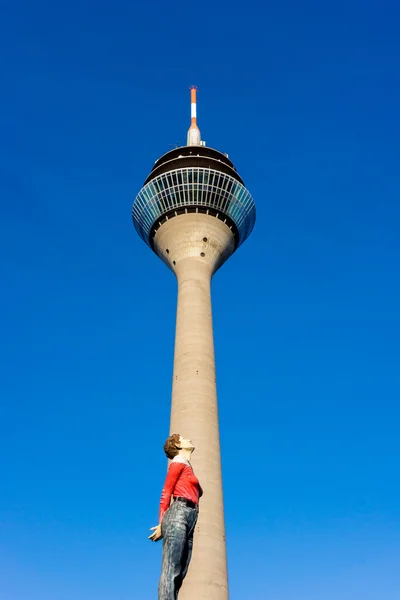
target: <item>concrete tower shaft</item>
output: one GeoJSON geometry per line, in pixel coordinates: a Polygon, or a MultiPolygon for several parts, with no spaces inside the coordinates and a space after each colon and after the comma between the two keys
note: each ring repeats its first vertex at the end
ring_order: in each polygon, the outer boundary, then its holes
{"type": "Polygon", "coordinates": [[[173,261],[178,283],[178,296],[170,432],[179,432],[193,440],[196,446],[192,459],[192,464],[204,490],[196,532],[193,555],[188,574],[179,596],[179,600],[229,600],[225,537],[218,415],[210,286],[213,273],[228,258],[235,248],[234,234],[226,224],[210,215],[198,213],[188,213],[170,219],[159,228],[154,239],[154,249],[161,258],[165,258],[167,248],[173,261]]]}
{"type": "Polygon", "coordinates": [[[188,145],[173,150],[158,159],[135,200],[132,212],[134,225],[139,235],[176,275],[178,284],[178,294],[170,432],[180,434],[193,440],[196,447],[192,462],[205,493],[201,499],[199,519],[196,528],[193,555],[188,574],[179,595],[179,600],[228,600],[228,585],[217,399],[211,300],[210,288],[213,275],[251,233],[255,220],[255,204],[233,164],[226,155],[207,147],[201,142],[196,117],[196,92],[191,89],[192,120],[188,135],[188,145]]]}

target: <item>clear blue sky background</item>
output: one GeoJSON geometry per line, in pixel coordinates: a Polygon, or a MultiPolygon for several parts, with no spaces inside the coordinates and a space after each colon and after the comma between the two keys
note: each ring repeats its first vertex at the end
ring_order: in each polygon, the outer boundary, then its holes
{"type": "Polygon", "coordinates": [[[256,200],[259,217],[253,235],[214,278],[213,293],[231,600],[399,600],[400,592],[399,400],[400,396],[399,168],[400,150],[399,3],[392,1],[214,2],[36,1],[7,0],[0,5],[0,136],[1,250],[0,597],[5,600],[155,600],[162,548],[147,541],[148,528],[156,523],[159,497],[166,466],[161,446],[168,433],[176,295],[175,278],[137,236],[130,220],[131,203],[156,159],[177,142],[184,143],[189,121],[189,84],[199,86],[199,123],[207,144],[229,154],[256,200]]]}

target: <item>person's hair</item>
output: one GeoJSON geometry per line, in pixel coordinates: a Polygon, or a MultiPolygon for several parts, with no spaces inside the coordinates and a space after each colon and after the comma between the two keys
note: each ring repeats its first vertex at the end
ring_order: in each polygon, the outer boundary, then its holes
{"type": "Polygon", "coordinates": [[[176,456],[178,455],[180,443],[180,435],[178,434],[172,434],[166,441],[164,445],[164,451],[168,459],[172,459],[176,456]]]}

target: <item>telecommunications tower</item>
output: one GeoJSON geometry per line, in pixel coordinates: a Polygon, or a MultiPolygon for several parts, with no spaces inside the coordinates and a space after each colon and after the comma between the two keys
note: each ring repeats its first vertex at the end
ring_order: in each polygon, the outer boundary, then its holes
{"type": "Polygon", "coordinates": [[[193,465],[204,491],[195,535],[193,556],[188,573],[179,596],[179,600],[229,600],[228,585],[217,400],[210,284],[212,276],[246,239],[253,229],[256,214],[254,201],[227,155],[208,147],[201,139],[196,117],[196,87],[191,87],[191,125],[188,132],[187,145],[173,149],[157,160],[133,204],[132,217],[137,232],[145,242],[175,274],[178,282],[178,295],[170,431],[193,440],[196,447],[193,457],[193,465]]]}

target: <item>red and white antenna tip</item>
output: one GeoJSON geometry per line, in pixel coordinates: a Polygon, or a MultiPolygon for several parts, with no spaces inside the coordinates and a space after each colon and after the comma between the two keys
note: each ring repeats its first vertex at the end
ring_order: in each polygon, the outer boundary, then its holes
{"type": "Polygon", "coordinates": [[[188,132],[187,145],[201,145],[201,139],[200,132],[197,125],[197,86],[190,86],[191,98],[191,125],[188,132]]]}

